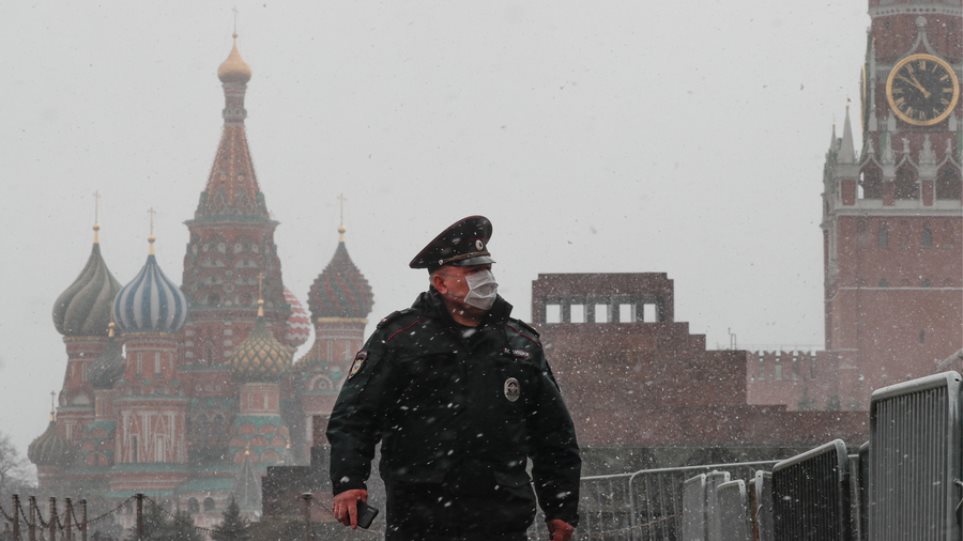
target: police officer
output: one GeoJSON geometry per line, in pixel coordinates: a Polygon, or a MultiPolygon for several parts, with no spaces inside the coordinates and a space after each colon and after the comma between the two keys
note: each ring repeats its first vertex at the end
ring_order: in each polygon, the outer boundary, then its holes
{"type": "Polygon", "coordinates": [[[367,501],[366,482],[377,441],[382,441],[380,471],[386,487],[386,539],[390,541],[522,541],[536,513],[536,498],[544,513],[552,541],[569,541],[578,520],[577,508],[581,462],[573,425],[541,348],[537,331],[510,316],[512,306],[497,294],[497,285],[491,271],[492,259],[487,246],[493,229],[488,218],[471,215],[446,228],[411,261],[411,268],[426,268],[430,274],[430,290],[419,295],[411,308],[394,313],[382,320],[355,358],[330,418],[327,434],[331,447],[330,471],[334,495],[333,514],[342,524],[357,526],[357,501],[367,501]]]}

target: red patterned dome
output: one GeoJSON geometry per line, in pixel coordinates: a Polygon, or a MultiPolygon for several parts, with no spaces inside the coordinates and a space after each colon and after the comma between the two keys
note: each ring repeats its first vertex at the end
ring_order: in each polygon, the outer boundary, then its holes
{"type": "Polygon", "coordinates": [[[311,330],[311,325],[310,318],[302,305],[295,295],[289,290],[286,287],[283,291],[285,302],[290,305],[291,311],[286,323],[286,327],[285,342],[291,347],[296,348],[306,343],[310,336],[311,330]]]}
{"type": "Polygon", "coordinates": [[[341,240],[331,260],[323,271],[314,281],[309,291],[308,302],[311,313],[314,318],[366,318],[371,311],[373,303],[373,292],[367,280],[350,258],[343,239],[341,240]]]}

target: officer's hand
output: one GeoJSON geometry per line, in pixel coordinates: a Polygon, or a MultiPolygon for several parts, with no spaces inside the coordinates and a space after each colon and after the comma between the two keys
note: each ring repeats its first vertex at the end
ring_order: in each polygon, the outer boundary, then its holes
{"type": "Polygon", "coordinates": [[[547,522],[550,537],[550,541],[570,541],[573,536],[574,527],[562,519],[552,519],[547,522]]]}
{"type": "Polygon", "coordinates": [[[358,519],[357,501],[367,502],[368,496],[366,489],[349,489],[335,495],[333,502],[333,512],[335,519],[346,526],[350,526],[357,529],[358,519]]]}

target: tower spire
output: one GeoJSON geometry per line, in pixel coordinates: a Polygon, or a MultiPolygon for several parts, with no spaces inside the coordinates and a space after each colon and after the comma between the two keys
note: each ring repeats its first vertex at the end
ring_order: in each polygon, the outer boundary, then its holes
{"type": "Polygon", "coordinates": [[[839,163],[852,164],[856,163],[855,146],[853,140],[853,136],[850,117],[850,100],[847,98],[846,110],[843,131],[843,136],[840,145],[838,160],[839,163]]]}

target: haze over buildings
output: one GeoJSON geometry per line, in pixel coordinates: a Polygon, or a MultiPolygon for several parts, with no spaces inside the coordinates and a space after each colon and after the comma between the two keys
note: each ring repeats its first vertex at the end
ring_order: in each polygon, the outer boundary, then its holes
{"type": "MultiPolygon", "coordinates": [[[[824,11],[749,1],[744,4],[651,6],[642,11],[633,3],[598,6],[437,4],[414,7],[369,4],[345,6],[241,4],[241,45],[256,74],[248,104],[256,170],[269,196],[290,289],[301,297],[336,247],[337,193],[346,193],[352,254],[376,290],[374,318],[407,304],[424,285],[424,275],[404,269],[405,262],[438,228],[465,214],[483,212],[494,220],[497,272],[505,294],[526,316],[530,283],[539,271],[667,271],[679,284],[677,313],[716,344],[727,344],[730,326],[744,343],[820,345],[822,323],[818,187],[829,120],[842,117],[846,96],[856,96],[858,67],[864,52],[865,5],[827,6],[824,11]]],[[[4,250],[17,263],[2,266],[11,317],[2,325],[7,351],[1,356],[4,405],[0,423],[24,449],[46,417],[47,392],[63,383],[63,351],[50,320],[51,303],[87,258],[94,189],[103,192],[102,233],[105,255],[120,283],[130,281],[142,263],[148,207],[157,207],[158,263],[177,279],[186,233],[181,221],[191,215],[210,168],[222,98],[211,73],[229,45],[230,14],[227,6],[164,5],[145,10],[120,3],[91,7],[4,6],[4,49],[25,54],[4,56],[0,63],[10,75],[3,107],[12,129],[4,132],[10,197],[3,198],[4,250]]]]}

